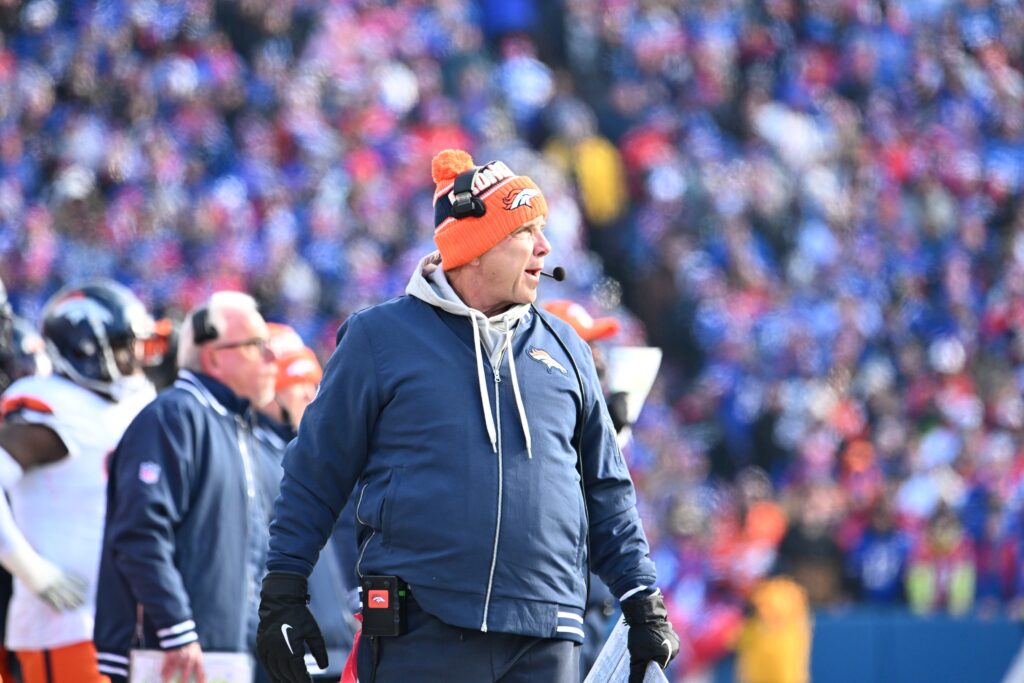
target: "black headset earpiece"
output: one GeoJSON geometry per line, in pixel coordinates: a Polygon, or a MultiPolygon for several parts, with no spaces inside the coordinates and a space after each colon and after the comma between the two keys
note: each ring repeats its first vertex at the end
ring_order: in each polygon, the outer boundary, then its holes
{"type": "Polygon", "coordinates": [[[473,195],[472,190],[472,185],[479,167],[475,167],[459,174],[455,179],[453,185],[454,202],[452,202],[451,213],[454,218],[459,219],[469,217],[482,217],[486,212],[486,206],[480,198],[473,195]]]}
{"type": "Polygon", "coordinates": [[[207,305],[198,309],[192,314],[193,336],[194,344],[197,346],[216,339],[219,335],[218,330],[209,322],[209,314],[207,305]]]}

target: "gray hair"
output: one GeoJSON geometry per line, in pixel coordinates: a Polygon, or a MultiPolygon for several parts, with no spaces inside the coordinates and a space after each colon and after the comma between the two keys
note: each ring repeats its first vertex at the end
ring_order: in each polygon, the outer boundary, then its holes
{"type": "Polygon", "coordinates": [[[197,371],[202,371],[199,349],[194,340],[193,319],[196,312],[203,308],[207,308],[207,321],[210,326],[217,331],[218,338],[225,332],[226,324],[225,312],[229,310],[246,311],[258,311],[258,305],[254,298],[246,293],[234,291],[219,291],[212,294],[206,302],[192,309],[185,318],[179,332],[177,355],[177,364],[179,368],[197,371]]]}

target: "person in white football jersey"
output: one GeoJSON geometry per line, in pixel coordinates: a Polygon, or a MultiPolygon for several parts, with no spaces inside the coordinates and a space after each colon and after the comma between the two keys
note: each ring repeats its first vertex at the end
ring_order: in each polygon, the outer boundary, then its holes
{"type": "Polygon", "coordinates": [[[10,499],[0,494],[0,564],[15,576],[14,593],[7,615],[6,648],[17,653],[24,683],[99,683],[107,679],[100,674],[92,641],[97,576],[106,505],[106,459],[133,418],[156,394],[142,372],[142,343],[152,333],[153,321],[141,302],[126,287],[109,280],[97,280],[60,290],[43,309],[42,335],[53,364],[53,375],[20,378],[4,391],[0,405],[0,482],[10,499]]]}

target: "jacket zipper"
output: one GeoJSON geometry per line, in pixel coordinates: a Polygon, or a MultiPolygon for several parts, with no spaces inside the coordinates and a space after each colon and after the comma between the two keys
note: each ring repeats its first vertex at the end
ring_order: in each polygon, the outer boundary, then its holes
{"type": "MultiPolygon", "coordinates": [[[[254,478],[252,469],[251,452],[247,436],[251,434],[242,416],[236,416],[236,434],[246,479],[245,540],[244,546],[246,555],[245,566],[245,606],[251,605],[254,600],[254,588],[253,584],[254,578],[251,571],[251,561],[249,543],[249,528],[251,523],[252,507],[256,495],[254,478]]],[[[247,630],[246,624],[242,626],[247,630]]]]}
{"type": "Polygon", "coordinates": [[[497,456],[498,488],[497,503],[497,514],[491,564],[486,592],[481,631],[488,632],[487,622],[496,566],[498,548],[501,526],[503,499],[503,456],[501,426],[500,399],[500,369],[503,352],[498,357],[497,366],[492,368],[494,375],[496,426],[497,456]]]}

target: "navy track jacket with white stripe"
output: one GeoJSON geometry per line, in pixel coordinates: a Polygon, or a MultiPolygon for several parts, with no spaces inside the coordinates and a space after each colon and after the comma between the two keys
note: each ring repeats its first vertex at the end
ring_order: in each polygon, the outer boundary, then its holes
{"type": "MultiPolygon", "coordinates": [[[[339,330],[339,346],[327,364],[321,386],[284,458],[285,472],[272,523],[268,569],[307,575],[350,492],[357,497],[360,549],[357,571],[363,574],[394,574],[408,582],[421,608],[449,625],[486,631],[581,640],[587,575],[587,525],[572,439],[582,400],[580,387],[565,349],[533,309],[518,322],[511,343],[521,402],[516,401],[507,353],[495,370],[488,358],[478,370],[471,321],[407,295],[352,315],[339,330]],[[492,444],[481,410],[482,391],[496,427],[496,445],[492,444]],[[533,441],[529,454],[524,432],[527,425],[533,441]]],[[[635,503],[635,493],[603,400],[590,349],[562,320],[549,320],[576,360],[585,387],[583,457],[593,567],[617,596],[634,587],[654,585],[655,573],[635,503]]]]}
{"type": "Polygon", "coordinates": [[[227,386],[205,375],[182,370],[176,383],[161,394],[134,419],[109,461],[108,505],[98,587],[94,637],[101,671],[117,682],[126,674],[129,648],[171,649],[197,640],[204,651],[240,652],[253,651],[258,587],[266,557],[267,527],[275,483],[263,480],[280,472],[263,464],[274,458],[254,427],[247,401],[236,396],[227,386]],[[137,637],[140,616],[142,639],[137,637]]]}

